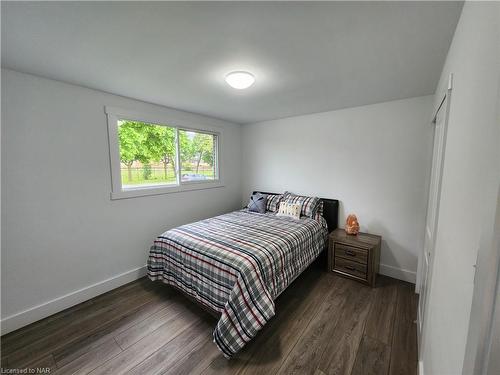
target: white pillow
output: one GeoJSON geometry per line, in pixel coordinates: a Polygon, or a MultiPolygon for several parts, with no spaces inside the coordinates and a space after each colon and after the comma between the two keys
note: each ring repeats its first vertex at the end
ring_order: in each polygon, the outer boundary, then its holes
{"type": "Polygon", "coordinates": [[[300,219],[301,208],[302,204],[293,203],[281,202],[279,206],[279,210],[278,211],[277,216],[287,216],[296,219],[300,219]]]}

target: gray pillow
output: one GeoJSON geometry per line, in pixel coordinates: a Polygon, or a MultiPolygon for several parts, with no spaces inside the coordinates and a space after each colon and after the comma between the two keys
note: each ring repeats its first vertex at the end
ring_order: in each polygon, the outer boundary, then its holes
{"type": "Polygon", "coordinates": [[[248,204],[248,210],[252,212],[264,213],[266,212],[267,196],[260,193],[254,193],[250,198],[250,200],[248,204]]]}

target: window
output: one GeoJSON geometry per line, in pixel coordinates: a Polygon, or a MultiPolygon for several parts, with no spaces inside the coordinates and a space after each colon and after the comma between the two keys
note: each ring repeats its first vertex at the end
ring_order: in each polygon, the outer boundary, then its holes
{"type": "Polygon", "coordinates": [[[181,168],[182,172],[181,179],[182,182],[191,181],[200,181],[213,180],[217,178],[216,169],[216,154],[217,136],[213,134],[199,132],[186,130],[179,130],[179,143],[181,158],[181,168]]]}
{"type": "Polygon", "coordinates": [[[175,135],[176,129],[171,127],[143,122],[118,119],[118,137],[120,157],[120,170],[121,184],[123,189],[127,189],[152,186],[165,185],[176,185],[177,183],[175,164],[176,154],[176,139],[175,135]]]}
{"type": "Polygon", "coordinates": [[[187,127],[165,121],[151,121],[150,117],[140,115],[124,110],[106,107],[106,111],[108,115],[108,125],[112,179],[112,198],[122,198],[215,187],[222,186],[219,174],[219,146],[220,132],[207,128],[187,127]]]}

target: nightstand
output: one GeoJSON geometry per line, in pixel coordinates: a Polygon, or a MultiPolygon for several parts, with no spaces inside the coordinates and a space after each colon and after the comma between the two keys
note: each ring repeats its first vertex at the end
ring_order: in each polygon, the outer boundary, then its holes
{"type": "Polygon", "coordinates": [[[379,270],[380,253],[381,245],[381,236],[361,232],[356,235],[350,235],[346,233],[344,229],[337,228],[329,234],[328,262],[328,271],[365,283],[373,287],[375,284],[376,276],[379,270]]]}

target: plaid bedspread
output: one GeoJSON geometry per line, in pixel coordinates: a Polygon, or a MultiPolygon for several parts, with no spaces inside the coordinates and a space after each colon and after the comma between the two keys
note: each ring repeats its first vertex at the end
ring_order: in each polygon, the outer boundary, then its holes
{"type": "Polygon", "coordinates": [[[275,313],[274,299],[316,258],[326,245],[327,231],[317,220],[305,218],[300,220],[274,216],[276,214],[260,214],[241,210],[171,229],[155,239],[151,248],[148,263],[148,275],[151,280],[159,280],[179,288],[202,304],[222,314],[213,333],[214,342],[226,357],[230,357],[239,351],[266,323],[275,313]]]}

